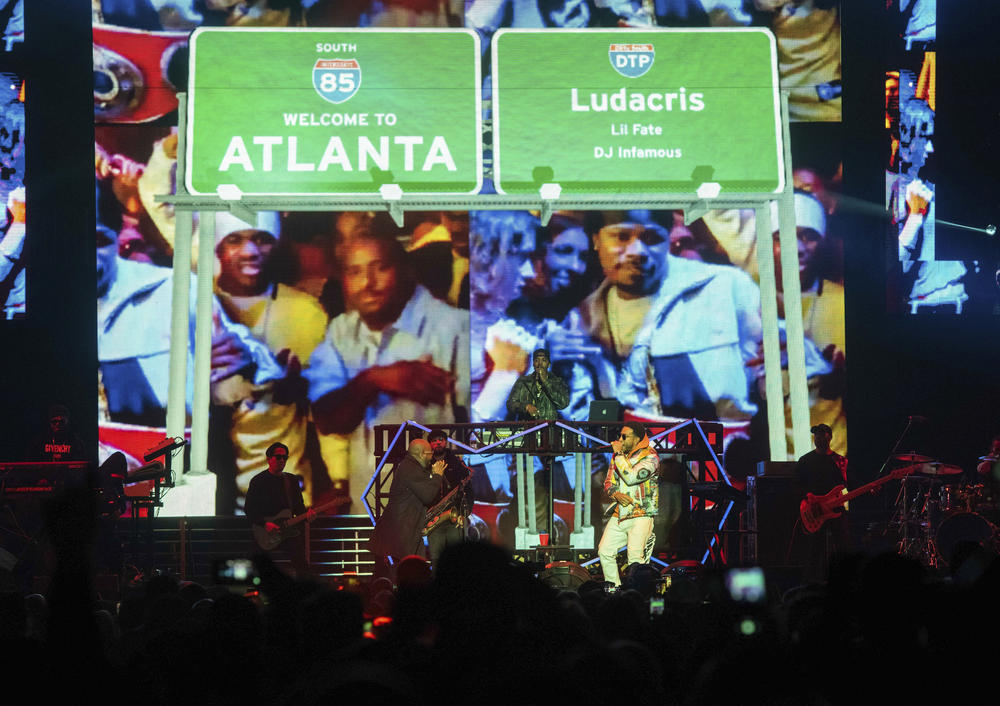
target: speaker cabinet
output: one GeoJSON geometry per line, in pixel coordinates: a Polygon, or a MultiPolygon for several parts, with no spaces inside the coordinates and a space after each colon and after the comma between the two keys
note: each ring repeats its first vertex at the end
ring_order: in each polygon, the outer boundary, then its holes
{"type": "Polygon", "coordinates": [[[804,566],[806,562],[804,542],[791,542],[796,523],[799,517],[799,505],[802,499],[802,494],[795,476],[759,476],[754,478],[757,525],[757,561],[762,567],[804,566]]]}

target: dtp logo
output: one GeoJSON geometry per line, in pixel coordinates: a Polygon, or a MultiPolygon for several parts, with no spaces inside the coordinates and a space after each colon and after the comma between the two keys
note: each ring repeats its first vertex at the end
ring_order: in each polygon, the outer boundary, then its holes
{"type": "Polygon", "coordinates": [[[324,99],[334,104],[340,104],[350,99],[357,91],[361,83],[361,70],[358,61],[354,59],[321,59],[316,61],[313,71],[313,85],[318,94],[324,99]]]}
{"type": "Polygon", "coordinates": [[[647,72],[653,64],[655,53],[653,44],[611,44],[609,48],[609,57],[611,64],[616,71],[627,78],[638,78],[647,72]]]}

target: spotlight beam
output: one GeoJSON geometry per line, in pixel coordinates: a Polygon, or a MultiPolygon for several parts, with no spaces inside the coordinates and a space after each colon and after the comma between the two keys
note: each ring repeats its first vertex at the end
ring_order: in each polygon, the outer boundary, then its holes
{"type": "Polygon", "coordinates": [[[936,219],[934,223],[943,224],[952,227],[965,230],[982,233],[988,236],[992,236],[995,234],[996,230],[995,226],[987,226],[984,228],[980,228],[948,221],[941,219],[936,219]]]}
{"type": "MultiPolygon", "coordinates": [[[[840,210],[874,217],[887,219],[891,216],[882,204],[840,194],[835,194],[840,210]]],[[[946,226],[981,233],[989,237],[995,236],[998,228],[992,224],[982,227],[977,227],[953,222],[938,218],[933,222],[946,226]]]]}

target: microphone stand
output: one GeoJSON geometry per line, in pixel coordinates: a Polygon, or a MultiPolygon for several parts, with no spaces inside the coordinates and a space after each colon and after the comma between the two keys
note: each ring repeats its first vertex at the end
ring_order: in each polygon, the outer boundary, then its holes
{"type": "Polygon", "coordinates": [[[888,456],[883,463],[876,475],[877,477],[881,477],[884,473],[888,464],[896,454],[901,443],[908,433],[914,421],[914,416],[908,416],[906,426],[895,442],[888,456]]]}
{"type": "MultiPolygon", "coordinates": [[[[900,546],[904,547],[908,545],[909,536],[908,519],[906,509],[906,483],[904,478],[900,483],[900,488],[893,502],[892,514],[882,533],[883,538],[887,535],[894,519],[898,517],[898,521],[902,529],[902,535],[900,546]]],[[[896,455],[902,440],[907,436],[915,418],[911,415],[907,417],[907,423],[903,430],[896,440],[893,446],[876,475],[876,477],[882,477],[889,463],[896,455]]],[[[883,516],[891,511],[887,505],[887,495],[883,495],[882,499],[883,507],[883,516]]]]}

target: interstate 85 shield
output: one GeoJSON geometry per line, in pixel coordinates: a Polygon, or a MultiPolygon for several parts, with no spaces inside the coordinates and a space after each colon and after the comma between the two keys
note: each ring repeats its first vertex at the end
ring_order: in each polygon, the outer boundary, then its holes
{"type": "Polygon", "coordinates": [[[216,193],[219,185],[235,185],[245,195],[302,195],[373,194],[384,184],[397,184],[404,193],[462,194],[478,192],[481,182],[480,48],[478,34],[468,29],[319,30],[280,28],[199,28],[192,34],[188,107],[186,188],[193,194],[216,193]]]}
{"type": "Polygon", "coordinates": [[[336,59],[330,60],[318,59],[313,69],[313,86],[322,98],[334,104],[339,104],[348,100],[356,94],[361,82],[361,70],[360,65],[356,59],[336,59]]]}

